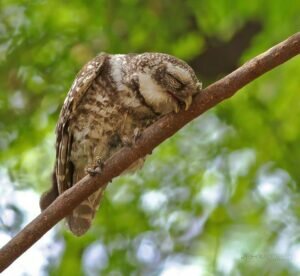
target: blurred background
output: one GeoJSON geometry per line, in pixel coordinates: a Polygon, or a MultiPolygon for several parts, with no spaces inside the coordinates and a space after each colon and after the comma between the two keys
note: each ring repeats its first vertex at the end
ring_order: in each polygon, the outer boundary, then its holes
{"type": "MultiPolygon", "coordinates": [[[[147,160],[144,169],[135,174],[118,177],[108,188],[91,230],[82,238],[72,237],[62,222],[56,226],[14,263],[3,275],[107,275],[111,276],[134,275],[300,275],[300,194],[299,190],[300,172],[300,129],[299,125],[300,111],[299,89],[300,61],[299,56],[254,81],[233,97],[201,116],[157,148],[147,160]]],[[[169,53],[187,61],[195,70],[205,87],[235,69],[244,62],[298,31],[300,26],[300,1],[292,0],[285,4],[278,0],[229,1],[169,0],[119,0],[81,1],[37,0],[25,1],[1,0],[0,5],[0,246],[4,244],[39,213],[38,203],[40,194],[50,186],[50,176],[54,161],[54,129],[62,103],[76,74],[83,64],[100,52],[119,53],[152,51],[169,53]]]]}

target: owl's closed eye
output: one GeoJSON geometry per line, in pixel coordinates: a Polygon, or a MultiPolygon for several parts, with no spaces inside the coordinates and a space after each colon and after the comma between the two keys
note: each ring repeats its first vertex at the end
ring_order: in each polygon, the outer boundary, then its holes
{"type": "Polygon", "coordinates": [[[171,89],[178,90],[182,89],[184,85],[178,78],[170,73],[166,72],[164,76],[166,85],[170,87],[171,89]]]}

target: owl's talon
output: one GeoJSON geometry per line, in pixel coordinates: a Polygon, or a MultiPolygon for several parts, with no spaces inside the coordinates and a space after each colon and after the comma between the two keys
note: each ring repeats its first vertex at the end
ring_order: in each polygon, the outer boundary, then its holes
{"type": "Polygon", "coordinates": [[[101,157],[97,157],[96,162],[98,167],[100,167],[101,171],[104,166],[104,163],[101,157]]]}
{"type": "Polygon", "coordinates": [[[86,169],[86,173],[87,173],[91,176],[93,176],[100,175],[102,171],[103,170],[99,167],[97,166],[93,168],[90,168],[92,167],[86,169]]]}
{"type": "Polygon", "coordinates": [[[104,168],[104,163],[102,159],[99,157],[97,157],[96,161],[96,165],[91,167],[89,167],[86,169],[86,173],[87,173],[91,176],[100,175],[102,172],[103,166],[104,168]]]}

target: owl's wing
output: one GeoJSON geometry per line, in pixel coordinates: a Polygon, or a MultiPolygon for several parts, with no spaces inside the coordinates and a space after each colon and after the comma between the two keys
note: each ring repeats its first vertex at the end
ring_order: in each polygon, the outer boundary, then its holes
{"type": "Polygon", "coordinates": [[[56,128],[56,133],[57,137],[56,144],[56,158],[55,171],[52,182],[52,187],[50,190],[43,194],[40,200],[40,206],[42,210],[44,209],[54,201],[56,197],[70,187],[72,183],[73,166],[70,160],[70,154],[72,143],[72,133],[69,132],[69,123],[76,111],[83,97],[88,90],[94,80],[101,72],[104,66],[103,66],[108,56],[106,53],[101,53],[86,64],[77,75],[68,93],[63,105],[56,128]]]}
{"type": "Polygon", "coordinates": [[[94,80],[101,72],[104,66],[103,66],[107,57],[107,54],[101,53],[85,65],[77,75],[67,96],[64,102],[56,129],[57,138],[56,145],[56,164],[55,168],[56,172],[58,190],[60,194],[72,186],[73,165],[70,160],[70,153],[72,145],[72,133],[69,132],[69,122],[76,113],[78,106],[94,80]]]}

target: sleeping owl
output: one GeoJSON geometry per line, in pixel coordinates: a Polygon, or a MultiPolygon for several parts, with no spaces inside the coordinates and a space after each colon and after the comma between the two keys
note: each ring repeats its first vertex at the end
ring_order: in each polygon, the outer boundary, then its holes
{"type": "MultiPolygon", "coordinates": [[[[86,64],[78,74],[64,102],[56,128],[56,161],[53,175],[52,188],[41,197],[40,204],[42,211],[60,194],[74,185],[87,174],[101,173],[101,165],[111,156],[123,147],[132,144],[139,133],[162,116],[171,112],[177,112],[181,109],[188,109],[192,102],[193,96],[201,90],[201,85],[191,67],[181,60],[169,55],[160,53],[145,53],[141,54],[113,55],[101,53],[86,64]]],[[[71,232],[78,236],[83,235],[90,227],[102,197],[104,188],[101,188],[78,205],[66,219],[71,232]]],[[[142,166],[144,159],[140,159],[130,166],[129,170],[134,171],[142,166]]]]}

